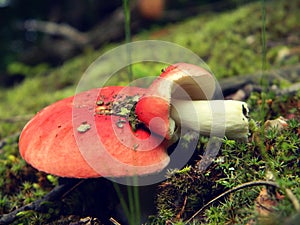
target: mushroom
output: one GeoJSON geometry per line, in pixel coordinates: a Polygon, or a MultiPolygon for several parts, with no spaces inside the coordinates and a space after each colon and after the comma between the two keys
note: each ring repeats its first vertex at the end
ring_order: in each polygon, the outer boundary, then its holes
{"type": "Polygon", "coordinates": [[[145,89],[134,87],[105,87],[103,88],[90,90],[59,101],[43,109],[27,123],[20,136],[19,147],[21,156],[31,165],[41,171],[63,177],[85,178],[98,177],[120,177],[136,175],[143,175],[155,173],[161,171],[169,162],[169,157],[165,150],[166,146],[164,140],[156,135],[152,135],[149,130],[136,127],[135,131],[131,128],[135,126],[135,118],[131,116],[131,109],[137,100],[145,93],[145,89]]]}
{"type": "Polygon", "coordinates": [[[204,135],[208,135],[212,133],[217,136],[226,136],[227,138],[245,140],[248,135],[248,108],[245,102],[230,100],[212,100],[215,90],[215,81],[212,75],[205,69],[197,66],[185,63],[177,63],[166,68],[160,76],[150,86],[147,93],[140,99],[136,106],[136,113],[139,119],[147,125],[150,130],[162,136],[168,140],[175,136],[178,127],[194,130],[204,135]]]}
{"type": "MultiPolygon", "coordinates": [[[[31,165],[41,171],[63,177],[83,178],[102,177],[111,177],[118,178],[138,175],[139,176],[160,173],[169,163],[170,159],[166,150],[172,139],[176,139],[177,127],[186,128],[198,131],[206,136],[212,128],[215,117],[222,117],[226,114],[225,120],[218,124],[220,129],[225,126],[225,134],[230,137],[235,138],[246,136],[248,132],[247,107],[245,103],[234,101],[212,101],[215,91],[215,81],[213,77],[207,70],[190,64],[180,63],[170,66],[155,80],[148,89],[133,87],[107,87],[89,90],[59,101],[43,109],[27,123],[20,136],[19,147],[21,156],[31,165]],[[216,112],[212,110],[211,104],[220,105],[225,105],[225,110],[216,112]]],[[[143,202],[143,207],[146,207],[147,203],[143,202]]]]}
{"type": "Polygon", "coordinates": [[[161,171],[168,165],[170,159],[165,151],[171,139],[177,139],[176,133],[179,127],[193,130],[208,136],[212,130],[220,130],[219,134],[222,135],[222,129],[228,138],[241,139],[247,138],[248,131],[247,106],[244,102],[228,100],[212,100],[215,90],[215,81],[213,77],[207,70],[194,65],[183,63],[177,63],[166,68],[163,72],[151,85],[148,89],[133,87],[108,87],[90,90],[59,101],[45,108],[32,118],[24,128],[20,136],[19,147],[21,156],[34,167],[42,171],[63,177],[87,178],[92,177],[119,177],[150,174],[161,171]],[[149,129],[136,125],[139,121],[143,122],[149,129]]]}

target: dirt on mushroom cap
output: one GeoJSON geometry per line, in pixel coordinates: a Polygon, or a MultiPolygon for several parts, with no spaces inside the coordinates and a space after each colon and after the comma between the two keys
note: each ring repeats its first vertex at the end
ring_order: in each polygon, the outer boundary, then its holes
{"type": "MultiPolygon", "coordinates": [[[[103,114],[97,114],[95,110],[100,100],[106,102],[113,102],[125,87],[107,87],[100,89],[95,89],[85,92],[79,94],[74,97],[66,98],[47,107],[38,113],[24,128],[20,137],[19,147],[22,157],[30,164],[34,167],[42,171],[64,177],[75,177],[82,178],[106,176],[118,177],[132,175],[136,173],[140,175],[157,172],[164,168],[169,162],[169,157],[165,151],[165,147],[163,143],[151,135],[148,130],[142,129],[138,129],[133,132],[126,116],[103,114]],[[99,145],[100,142],[104,148],[105,154],[100,154],[99,145]],[[122,118],[122,127],[117,126],[117,122],[122,118]],[[152,150],[151,146],[156,146],[152,150]],[[129,168],[134,169],[131,172],[129,168]]],[[[121,94],[132,93],[142,95],[146,91],[142,88],[132,88],[121,94]]]]}

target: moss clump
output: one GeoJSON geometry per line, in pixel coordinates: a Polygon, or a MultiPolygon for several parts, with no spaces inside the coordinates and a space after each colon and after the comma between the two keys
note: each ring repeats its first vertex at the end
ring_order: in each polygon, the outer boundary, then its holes
{"type": "Polygon", "coordinates": [[[211,197],[215,196],[221,192],[223,188],[219,185],[217,185],[216,180],[217,176],[213,173],[207,174],[209,173],[204,174],[194,167],[190,167],[190,169],[183,172],[179,171],[170,171],[167,176],[167,180],[160,185],[158,190],[159,192],[157,199],[158,216],[151,224],[164,224],[167,220],[171,221],[178,222],[189,217],[197,210],[199,206],[204,205],[211,197]]]}
{"type": "MultiPolygon", "coordinates": [[[[242,143],[232,140],[224,139],[221,148],[217,157],[210,166],[204,173],[200,172],[197,166],[199,161],[199,151],[195,155],[188,168],[182,171],[174,170],[169,173],[166,181],[161,184],[158,190],[157,204],[158,214],[150,224],[164,224],[169,221],[173,224],[179,224],[187,219],[205,204],[221,193],[239,185],[250,181],[263,180],[268,179],[267,173],[273,174],[274,180],[283,188],[278,191],[283,195],[286,188],[290,189],[297,199],[300,199],[300,184],[298,174],[300,174],[300,163],[299,159],[300,149],[300,132],[299,134],[300,121],[298,117],[288,120],[288,127],[280,131],[275,128],[265,132],[263,126],[258,126],[253,129],[248,143],[242,143]],[[264,136],[257,138],[261,133],[262,132],[264,136]]],[[[194,222],[194,224],[245,224],[251,220],[256,220],[257,214],[255,207],[255,201],[261,189],[257,187],[252,187],[232,194],[226,198],[215,202],[215,204],[206,209],[194,222]]],[[[275,214],[278,221],[284,221],[295,214],[296,210],[289,198],[286,195],[285,198],[279,201],[277,206],[269,216],[271,219],[275,214]]],[[[298,96],[285,96],[286,100],[286,111],[279,110],[283,114],[271,109],[278,109],[283,102],[278,100],[283,97],[277,96],[273,101],[272,107],[267,108],[267,119],[272,119],[281,115],[288,115],[295,102],[299,103],[298,96]]],[[[256,121],[261,121],[261,116],[255,113],[261,106],[253,102],[253,97],[250,97],[249,103],[253,113],[249,115],[256,121]]],[[[258,96],[254,92],[252,96],[258,96]]],[[[260,97],[257,101],[261,101],[260,97]]]]}
{"type": "MultiPolygon", "coordinates": [[[[165,40],[174,42],[190,49],[202,58],[210,67],[217,78],[233,76],[233,75],[254,73],[262,68],[262,8],[262,4],[257,2],[239,8],[233,11],[225,12],[217,16],[209,15],[199,15],[199,17],[193,18],[177,25],[168,26],[168,35],[161,37],[165,40]]],[[[295,37],[299,35],[300,26],[296,21],[300,19],[298,11],[300,7],[299,2],[295,1],[292,3],[284,1],[266,2],[266,18],[265,25],[267,29],[266,34],[267,52],[266,56],[267,60],[267,69],[291,64],[295,64],[299,62],[299,51],[296,50],[297,46],[295,37]],[[286,54],[282,55],[281,49],[287,48],[286,54]]]]}

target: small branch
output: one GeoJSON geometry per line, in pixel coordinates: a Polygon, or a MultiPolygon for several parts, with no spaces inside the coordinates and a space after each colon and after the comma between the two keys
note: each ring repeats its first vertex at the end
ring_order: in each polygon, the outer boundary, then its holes
{"type": "Polygon", "coordinates": [[[300,82],[297,83],[295,83],[288,87],[281,90],[279,90],[275,93],[278,95],[286,95],[284,94],[290,95],[298,93],[296,92],[300,90],[300,82]]]}
{"type": "Polygon", "coordinates": [[[176,215],[176,219],[178,219],[179,220],[184,212],[187,202],[187,196],[185,196],[184,199],[183,206],[181,208],[180,212],[176,215]]]}
{"type": "Polygon", "coordinates": [[[81,32],[67,24],[59,24],[52,22],[48,21],[34,20],[26,20],[24,24],[25,29],[31,31],[36,31],[41,32],[52,35],[56,35],[64,37],[67,39],[80,46],[87,44],[88,40],[88,38],[87,34],[81,32]]]}
{"type": "Polygon", "coordinates": [[[270,186],[278,188],[280,187],[277,183],[270,181],[251,181],[253,182],[248,182],[237,186],[231,189],[226,191],[213,199],[207,203],[201,208],[191,217],[186,221],[185,220],[184,224],[187,224],[191,222],[194,218],[200,214],[212,204],[218,200],[226,196],[227,195],[237,191],[248,187],[257,186],[270,186]]]}
{"type": "Polygon", "coordinates": [[[111,222],[115,225],[121,225],[118,221],[111,217],[109,220],[111,222]]]}
{"type": "Polygon", "coordinates": [[[34,211],[42,211],[42,209],[46,206],[42,203],[54,201],[61,198],[63,196],[65,196],[65,193],[69,193],[69,189],[72,189],[74,185],[77,187],[79,182],[80,185],[83,181],[81,179],[78,183],[78,180],[74,180],[76,181],[71,181],[68,183],[57,186],[51,191],[47,194],[41,199],[35,201],[27,205],[21,207],[7,214],[2,215],[0,219],[0,224],[3,225],[10,224],[17,219],[18,219],[18,213],[25,211],[33,210],[34,211]]]}
{"type": "MultiPolygon", "coordinates": [[[[299,82],[300,69],[300,65],[294,65],[296,66],[291,66],[264,72],[264,74],[259,73],[246,75],[240,75],[223,79],[221,79],[219,83],[222,89],[222,91],[224,95],[225,96],[229,95],[244,87],[248,84],[258,85],[260,85],[259,81],[263,77],[270,85],[274,83],[274,81],[287,81],[293,84],[299,82]]],[[[294,86],[293,85],[292,90],[286,90],[287,92],[291,92],[296,91],[294,90],[300,87],[298,86],[294,86]]]]}
{"type": "Polygon", "coordinates": [[[285,191],[286,194],[294,206],[295,210],[298,212],[300,212],[300,204],[297,198],[292,192],[290,189],[286,188],[285,191]]]}

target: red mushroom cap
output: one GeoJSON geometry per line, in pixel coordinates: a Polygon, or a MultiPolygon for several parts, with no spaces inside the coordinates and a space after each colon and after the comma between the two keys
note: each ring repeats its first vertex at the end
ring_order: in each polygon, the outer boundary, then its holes
{"type": "MultiPolygon", "coordinates": [[[[21,156],[30,164],[39,170],[56,175],[64,177],[68,177],[85,178],[102,176],[107,177],[118,177],[134,175],[143,175],[158,172],[164,168],[169,162],[169,157],[165,150],[165,145],[161,138],[152,135],[146,129],[139,129],[133,131],[127,117],[122,115],[122,112],[118,114],[114,113],[114,103],[119,104],[125,101],[128,96],[142,96],[146,89],[131,87],[124,89],[124,87],[106,87],[101,89],[95,89],[81,93],[75,96],[64,99],[53,104],[45,108],[41,111],[32,119],[28,123],[24,128],[20,136],[19,147],[21,156]]],[[[123,111],[128,112],[126,106],[123,111]]]]}
{"type": "Polygon", "coordinates": [[[178,99],[204,100],[208,100],[213,97],[215,90],[215,81],[211,73],[204,69],[195,65],[184,63],[178,63],[168,66],[163,72],[151,85],[148,89],[146,94],[139,101],[136,106],[136,113],[139,119],[147,125],[150,130],[158,134],[167,139],[171,139],[174,132],[175,125],[171,124],[170,115],[171,98],[178,99]]]}

